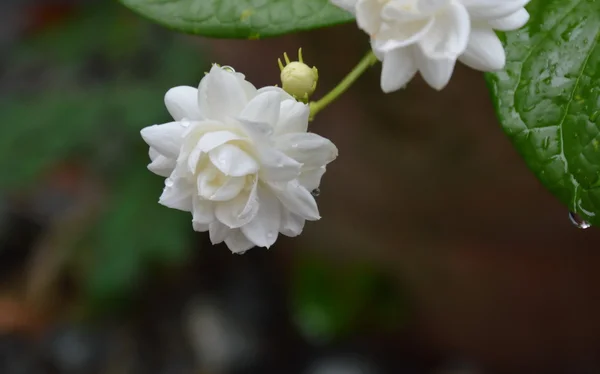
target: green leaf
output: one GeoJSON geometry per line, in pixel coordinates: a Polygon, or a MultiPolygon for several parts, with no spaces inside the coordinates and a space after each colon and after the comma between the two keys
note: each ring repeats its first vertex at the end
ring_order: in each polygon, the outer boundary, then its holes
{"type": "Polygon", "coordinates": [[[352,20],[352,16],[348,13],[331,4],[329,0],[166,0],[119,0],[126,6],[140,14],[165,26],[181,32],[221,38],[233,38],[256,39],[275,36],[339,24],[352,20]]]}
{"type": "Polygon", "coordinates": [[[574,212],[593,224],[600,224],[600,49],[598,42],[600,35],[600,1],[588,0],[534,0],[527,6],[532,17],[526,28],[503,35],[507,56],[507,65],[505,71],[486,75],[494,100],[497,114],[504,129],[530,168],[547,188],[574,212]]]}

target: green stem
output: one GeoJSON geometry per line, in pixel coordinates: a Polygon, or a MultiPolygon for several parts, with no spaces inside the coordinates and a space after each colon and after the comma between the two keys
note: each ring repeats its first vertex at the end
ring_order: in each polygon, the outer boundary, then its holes
{"type": "Polygon", "coordinates": [[[334,101],[352,85],[366,70],[378,61],[372,50],[362,58],[362,59],[344,79],[333,89],[318,101],[310,103],[310,120],[314,119],[315,115],[327,106],[334,101]]]}

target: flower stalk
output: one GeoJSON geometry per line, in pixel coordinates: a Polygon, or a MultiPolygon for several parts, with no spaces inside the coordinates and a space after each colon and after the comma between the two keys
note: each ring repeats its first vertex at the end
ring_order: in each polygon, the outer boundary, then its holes
{"type": "Polygon", "coordinates": [[[334,101],[350,87],[367,69],[375,64],[378,60],[374,53],[370,50],[345,78],[341,82],[322,98],[317,101],[310,102],[310,115],[309,119],[312,121],[317,113],[322,110],[334,101]]]}

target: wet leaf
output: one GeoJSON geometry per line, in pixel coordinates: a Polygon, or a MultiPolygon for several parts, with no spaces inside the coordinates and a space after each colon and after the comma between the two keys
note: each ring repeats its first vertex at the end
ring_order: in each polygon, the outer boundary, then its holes
{"type": "Polygon", "coordinates": [[[505,131],[530,168],[547,188],[574,212],[593,224],[600,224],[600,133],[600,49],[598,42],[600,35],[600,2],[591,0],[534,0],[527,6],[532,18],[525,28],[502,35],[507,53],[507,65],[505,71],[486,75],[492,92],[498,116],[505,131]]]}
{"type": "Polygon", "coordinates": [[[119,0],[125,5],[140,14],[169,28],[183,32],[221,38],[232,38],[257,39],[339,24],[352,20],[352,15],[332,5],[329,0],[218,0],[214,1],[192,0],[119,0]]]}

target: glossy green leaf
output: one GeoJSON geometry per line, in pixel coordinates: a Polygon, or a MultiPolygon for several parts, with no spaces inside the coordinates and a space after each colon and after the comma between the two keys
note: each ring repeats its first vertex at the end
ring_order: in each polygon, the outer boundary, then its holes
{"type": "Polygon", "coordinates": [[[123,4],[140,14],[165,26],[182,32],[220,38],[233,38],[256,39],[281,35],[294,32],[313,29],[338,24],[352,20],[352,15],[332,5],[329,0],[166,0],[120,0],[123,4]]]}
{"type": "Polygon", "coordinates": [[[600,36],[600,1],[588,0],[534,0],[527,6],[532,18],[527,26],[520,30],[508,33],[503,37],[507,53],[507,65],[505,71],[488,75],[487,79],[493,95],[498,116],[504,129],[530,168],[547,188],[572,210],[593,224],[600,224],[600,48],[597,41],[600,36]]]}

